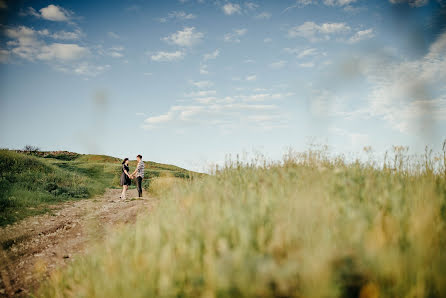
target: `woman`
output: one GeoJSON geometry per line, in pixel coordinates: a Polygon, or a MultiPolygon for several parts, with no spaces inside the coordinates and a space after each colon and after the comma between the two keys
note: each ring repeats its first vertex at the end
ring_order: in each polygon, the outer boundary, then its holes
{"type": "Polygon", "coordinates": [[[128,186],[131,185],[131,177],[129,173],[129,168],[128,163],[129,165],[129,159],[127,158],[125,158],[122,163],[122,172],[120,180],[120,183],[123,188],[122,193],[120,198],[125,200],[126,198],[126,191],[128,190],[128,186]]]}

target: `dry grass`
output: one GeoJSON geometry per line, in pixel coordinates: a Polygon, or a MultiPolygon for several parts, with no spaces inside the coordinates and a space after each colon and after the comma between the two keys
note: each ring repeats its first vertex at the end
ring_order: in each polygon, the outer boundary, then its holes
{"type": "Polygon", "coordinates": [[[341,157],[329,158],[324,150],[287,154],[281,163],[262,162],[262,157],[246,164],[235,160],[210,176],[183,183],[172,182],[169,177],[155,182],[154,191],[163,197],[155,211],[140,219],[135,226],[127,226],[64,271],[54,273],[37,295],[43,297],[367,297],[446,297],[446,153],[436,155],[428,152],[420,159],[407,156],[405,148],[395,148],[392,156],[383,164],[354,162],[347,164],[341,157]]]}
{"type": "Polygon", "coordinates": [[[167,173],[163,173],[162,177],[157,177],[150,179],[149,188],[149,190],[148,188],[150,194],[156,197],[161,197],[167,192],[171,190],[175,187],[177,187],[185,183],[184,179],[175,177],[171,174],[167,173]]]}

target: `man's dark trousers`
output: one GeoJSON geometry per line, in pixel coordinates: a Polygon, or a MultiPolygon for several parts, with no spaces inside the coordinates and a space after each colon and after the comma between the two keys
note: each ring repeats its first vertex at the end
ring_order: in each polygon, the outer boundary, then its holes
{"type": "Polygon", "coordinates": [[[137,187],[138,193],[138,197],[142,197],[142,177],[138,176],[137,178],[136,176],[137,187]]]}

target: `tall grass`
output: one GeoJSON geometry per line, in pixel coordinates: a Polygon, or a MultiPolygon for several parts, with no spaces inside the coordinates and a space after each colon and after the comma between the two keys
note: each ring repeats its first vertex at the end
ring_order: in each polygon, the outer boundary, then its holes
{"type": "Polygon", "coordinates": [[[363,162],[346,163],[342,157],[330,157],[323,151],[287,154],[280,163],[263,162],[261,158],[247,163],[231,161],[212,175],[189,181],[171,184],[167,191],[158,191],[160,202],[154,211],[140,218],[136,225],[125,227],[63,271],[55,272],[36,296],[45,297],[350,297],[446,297],[446,153],[435,155],[431,153],[420,159],[409,158],[404,148],[396,148],[383,164],[363,162]]]}

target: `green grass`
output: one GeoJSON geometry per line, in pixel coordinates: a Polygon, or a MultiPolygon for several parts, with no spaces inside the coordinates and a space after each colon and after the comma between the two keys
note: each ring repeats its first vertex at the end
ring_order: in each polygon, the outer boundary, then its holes
{"type": "Polygon", "coordinates": [[[136,225],[123,227],[103,243],[62,271],[56,271],[38,293],[40,297],[446,297],[446,154],[430,155],[424,160],[405,156],[403,151],[397,147],[392,161],[381,165],[359,162],[347,163],[340,157],[330,158],[322,151],[286,155],[282,162],[270,163],[257,161],[250,163],[232,162],[212,175],[192,180],[176,181],[157,193],[161,198],[159,205],[147,216],[139,219],[136,225]]]}
{"type": "Polygon", "coordinates": [[[110,182],[110,178],[99,170],[93,169],[84,164],[56,159],[52,160],[23,154],[5,150],[0,150],[0,167],[1,171],[0,182],[0,224],[1,226],[15,222],[28,216],[42,213],[48,211],[51,204],[68,200],[87,198],[101,193],[110,182]]]}
{"type": "MultiPolygon", "coordinates": [[[[119,179],[121,172],[121,159],[102,155],[83,155],[66,151],[50,152],[18,152],[7,150],[0,150],[0,226],[10,224],[29,216],[40,214],[49,211],[52,204],[69,200],[85,199],[103,193],[106,188],[113,187],[119,187],[119,179]]],[[[188,178],[191,172],[177,167],[149,162],[146,165],[148,179],[144,179],[144,184],[147,189],[151,177],[159,176],[160,170],[175,176],[179,173],[188,178]],[[159,172],[154,176],[152,172],[159,172]]],[[[132,162],[131,168],[136,166],[136,162],[132,162]]]]}

